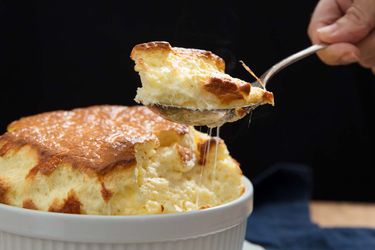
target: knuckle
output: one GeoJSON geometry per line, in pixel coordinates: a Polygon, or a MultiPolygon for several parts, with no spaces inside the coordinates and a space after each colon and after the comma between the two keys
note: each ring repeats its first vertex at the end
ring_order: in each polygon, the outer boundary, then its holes
{"type": "Polygon", "coordinates": [[[307,29],[307,34],[311,41],[314,42],[318,42],[316,41],[317,39],[316,28],[315,26],[317,25],[311,22],[310,23],[307,29]]]}
{"type": "Polygon", "coordinates": [[[366,13],[366,11],[356,5],[353,5],[347,10],[346,14],[347,18],[352,22],[356,24],[358,28],[357,32],[361,34],[369,32],[374,26],[375,24],[375,18],[374,18],[366,13]]]}

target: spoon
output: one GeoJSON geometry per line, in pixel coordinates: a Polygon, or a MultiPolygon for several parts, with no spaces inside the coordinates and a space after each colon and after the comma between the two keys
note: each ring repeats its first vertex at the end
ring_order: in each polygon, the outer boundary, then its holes
{"type": "MultiPolygon", "coordinates": [[[[153,105],[148,105],[148,107],[165,118],[172,121],[194,126],[200,126],[217,127],[227,122],[233,122],[240,119],[260,105],[260,104],[249,105],[249,106],[225,109],[200,110],[182,107],[178,107],[161,104],[151,104],[153,105]]],[[[317,52],[318,51],[327,47],[327,45],[321,44],[315,44],[284,59],[277,63],[264,73],[260,78],[261,81],[256,81],[250,84],[253,86],[265,89],[267,82],[277,73],[286,67],[304,58],[317,52]]]]}

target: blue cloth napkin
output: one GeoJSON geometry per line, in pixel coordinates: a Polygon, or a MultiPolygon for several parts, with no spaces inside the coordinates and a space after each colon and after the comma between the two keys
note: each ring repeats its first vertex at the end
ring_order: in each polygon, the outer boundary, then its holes
{"type": "Polygon", "coordinates": [[[303,165],[289,164],[277,164],[270,168],[265,173],[253,180],[255,191],[255,205],[253,214],[249,217],[246,235],[246,239],[262,246],[269,250],[364,250],[375,250],[375,230],[363,228],[337,228],[323,229],[310,221],[309,210],[308,205],[312,188],[311,173],[310,169],[303,165]]]}

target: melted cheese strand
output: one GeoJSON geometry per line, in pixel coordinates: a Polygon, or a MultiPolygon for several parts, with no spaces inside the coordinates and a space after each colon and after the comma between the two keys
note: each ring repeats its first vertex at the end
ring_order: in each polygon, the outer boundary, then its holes
{"type": "Polygon", "coordinates": [[[263,87],[264,89],[265,87],[265,85],[262,80],[258,77],[256,75],[241,59],[240,62],[247,72],[248,71],[263,87]]]}
{"type": "Polygon", "coordinates": [[[218,150],[220,135],[220,126],[218,126],[217,129],[216,134],[217,140],[215,140],[215,154],[213,170],[213,174],[212,183],[215,181],[216,177],[217,160],[218,154],[218,150]]]}
{"type": "MultiPolygon", "coordinates": [[[[206,146],[204,152],[203,157],[204,161],[201,167],[199,183],[198,187],[202,187],[203,183],[202,178],[203,180],[204,170],[204,166],[207,164],[208,160],[208,155],[210,151],[211,138],[212,134],[213,128],[209,128],[208,133],[209,136],[207,148],[206,146]]],[[[196,205],[199,210],[199,194],[197,193],[196,201],[196,205]]]]}

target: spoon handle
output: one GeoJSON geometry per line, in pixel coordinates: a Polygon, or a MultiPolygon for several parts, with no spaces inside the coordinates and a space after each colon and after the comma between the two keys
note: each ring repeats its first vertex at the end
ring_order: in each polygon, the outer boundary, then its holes
{"type": "Polygon", "coordinates": [[[323,44],[315,44],[284,59],[277,63],[268,70],[261,76],[261,79],[265,85],[269,79],[275,74],[286,67],[304,58],[317,52],[318,51],[327,47],[327,45],[323,44]]]}

